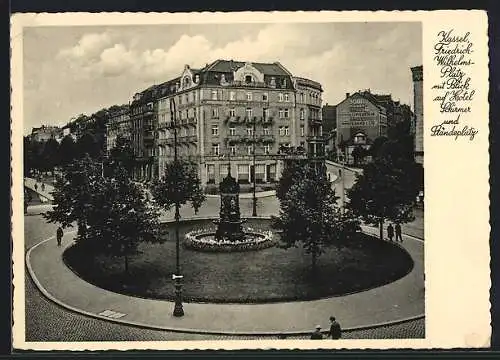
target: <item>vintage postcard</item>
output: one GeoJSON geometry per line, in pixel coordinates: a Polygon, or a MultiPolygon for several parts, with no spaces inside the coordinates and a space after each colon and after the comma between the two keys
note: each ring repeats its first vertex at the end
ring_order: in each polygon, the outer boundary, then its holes
{"type": "Polygon", "coordinates": [[[490,340],[488,61],[487,13],[481,11],[319,12],[13,14],[11,36],[12,94],[12,177],[14,293],[13,347],[17,349],[50,350],[159,349],[368,349],[489,347],[490,340]]]}

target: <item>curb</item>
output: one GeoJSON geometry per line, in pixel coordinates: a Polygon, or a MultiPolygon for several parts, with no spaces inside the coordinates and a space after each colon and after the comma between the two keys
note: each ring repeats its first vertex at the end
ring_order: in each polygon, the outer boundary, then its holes
{"type": "MultiPolygon", "coordinates": [[[[30,256],[31,258],[31,252],[39,246],[56,238],[52,236],[34,245],[27,250],[25,257],[25,261],[28,272],[31,278],[40,292],[48,299],[57,305],[70,311],[78,314],[114,323],[146,329],[181,333],[205,335],[251,336],[309,336],[312,330],[302,331],[295,331],[248,332],[228,331],[215,331],[154,325],[142,323],[142,322],[122,320],[107,317],[76,308],[56,298],[45,289],[38,279],[31,265],[30,256]]],[[[390,321],[342,329],[343,332],[351,332],[372,329],[400,324],[425,318],[425,314],[416,316],[390,321]]],[[[66,249],[75,242],[71,241],[63,247],[66,249]]],[[[75,233],[76,229],[63,234],[65,235],[75,233]]],[[[408,236],[417,241],[424,241],[414,237],[408,236]]]]}

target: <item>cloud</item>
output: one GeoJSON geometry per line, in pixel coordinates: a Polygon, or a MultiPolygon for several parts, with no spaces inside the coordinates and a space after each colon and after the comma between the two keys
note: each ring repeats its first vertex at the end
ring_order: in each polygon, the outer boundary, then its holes
{"type": "Polygon", "coordinates": [[[217,59],[270,62],[279,61],[295,75],[307,77],[322,83],[325,88],[324,99],[332,104],[342,100],[346,93],[366,88],[379,89],[386,93],[393,92],[396,97],[409,98],[410,94],[404,94],[411,80],[409,67],[421,63],[421,34],[419,28],[405,25],[379,24],[360,25],[349,27],[314,27],[297,24],[272,24],[264,27],[256,33],[218,46],[211,40],[219,30],[210,33],[182,35],[168,48],[140,49],[141,39],[133,37],[127,41],[115,42],[116,38],[108,32],[83,36],[75,46],[61,51],[62,56],[75,62],[73,66],[88,77],[117,77],[137,79],[137,83],[165,81],[180,74],[185,64],[195,67],[201,67],[217,59]]]}
{"type": "Polygon", "coordinates": [[[105,49],[110,45],[112,41],[112,36],[108,31],[103,33],[91,33],[83,35],[75,46],[63,49],[59,52],[58,56],[64,58],[76,60],[77,59],[86,60],[88,61],[94,59],[100,55],[104,49],[105,49]]]}

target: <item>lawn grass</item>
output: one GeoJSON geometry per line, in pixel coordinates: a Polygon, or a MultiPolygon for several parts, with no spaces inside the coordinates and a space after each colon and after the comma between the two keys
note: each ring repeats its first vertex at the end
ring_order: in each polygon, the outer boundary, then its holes
{"type": "MultiPolygon", "coordinates": [[[[311,258],[301,247],[284,250],[277,247],[256,251],[233,253],[205,253],[181,248],[181,272],[184,277],[183,290],[184,301],[222,303],[255,303],[306,300],[343,295],[373,288],[392,282],[406,275],[413,268],[413,261],[405,250],[397,246],[361,233],[348,246],[339,248],[331,247],[319,259],[316,274],[311,271],[311,258]]],[[[78,245],[69,248],[63,256],[69,267],[85,280],[98,286],[113,291],[140,297],[172,300],[174,296],[174,288],[171,276],[175,271],[175,240],[173,236],[166,234],[167,240],[162,244],[143,244],[140,248],[141,253],[130,260],[129,275],[124,274],[124,259],[82,253],[78,245]]],[[[213,226],[210,221],[202,220],[182,224],[180,230],[181,240],[184,233],[194,228],[213,226]]],[[[267,220],[250,220],[247,225],[254,228],[267,229],[269,224],[267,220]]]]}

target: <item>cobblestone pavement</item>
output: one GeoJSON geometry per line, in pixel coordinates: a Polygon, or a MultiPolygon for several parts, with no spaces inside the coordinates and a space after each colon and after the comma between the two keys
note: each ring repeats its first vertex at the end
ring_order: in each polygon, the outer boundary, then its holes
{"type": "MultiPolygon", "coordinates": [[[[60,307],[44,297],[38,290],[27,274],[26,277],[26,341],[164,341],[194,340],[269,339],[265,337],[198,335],[146,329],[118,324],[92,318],[69,311],[60,307]]],[[[424,337],[425,320],[421,319],[397,325],[391,325],[372,329],[348,332],[342,337],[351,339],[416,338],[424,337]]],[[[29,248],[33,245],[55,234],[56,224],[46,224],[39,215],[25,217],[25,249],[29,248]]]]}

